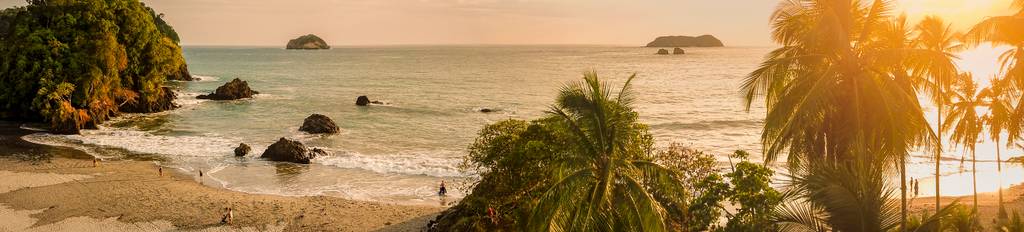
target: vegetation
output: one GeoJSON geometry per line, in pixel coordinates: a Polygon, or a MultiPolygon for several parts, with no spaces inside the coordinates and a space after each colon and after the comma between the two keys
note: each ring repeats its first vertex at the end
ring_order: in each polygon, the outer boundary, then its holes
{"type": "Polygon", "coordinates": [[[90,128],[121,112],[155,112],[173,108],[174,93],[163,85],[167,77],[185,65],[176,33],[153,10],[136,0],[84,1],[58,0],[30,0],[28,6],[6,9],[0,12],[0,117],[44,121],[50,123],[52,131],[60,133],[76,133],[83,128],[90,128]]]}
{"type": "Polygon", "coordinates": [[[652,138],[644,124],[637,122],[638,114],[631,109],[630,77],[619,92],[610,91],[595,73],[586,73],[582,82],[571,83],[563,87],[555,103],[545,117],[531,121],[507,120],[484,127],[462,166],[479,172],[481,179],[461,202],[438,217],[434,231],[500,231],[517,230],[540,231],[634,231],[701,230],[746,231],[755,228],[772,228],[769,219],[771,210],[781,199],[781,195],[770,186],[771,170],[762,165],[746,161],[746,152],[738,152],[736,157],[742,159],[730,173],[720,173],[713,158],[700,152],[674,145],[665,150],[655,151],[652,138]],[[724,201],[739,207],[734,211],[724,209],[724,201]],[[718,221],[724,213],[730,221],[723,225],[718,221]]]}

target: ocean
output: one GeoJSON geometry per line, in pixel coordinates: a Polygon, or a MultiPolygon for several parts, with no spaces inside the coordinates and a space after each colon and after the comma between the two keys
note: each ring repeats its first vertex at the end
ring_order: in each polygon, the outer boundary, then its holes
{"type": "MultiPolygon", "coordinates": [[[[745,110],[738,86],[771,48],[761,47],[688,48],[686,55],[655,55],[656,48],[605,46],[482,46],[424,46],[338,47],[328,50],[289,50],[266,47],[184,47],[184,53],[191,72],[199,81],[170,83],[178,89],[180,109],[150,115],[125,115],[79,135],[53,135],[39,133],[23,137],[31,142],[77,148],[106,159],[143,159],[190,173],[201,171],[207,174],[203,184],[244,192],[283,195],[327,195],[359,200],[393,202],[401,204],[437,204],[436,190],[442,180],[450,182],[449,195],[456,199],[464,195],[466,183],[472,182],[476,175],[458,167],[481,127],[505,119],[533,119],[543,116],[564,83],[581,80],[584,71],[594,71],[612,86],[619,87],[629,75],[637,74],[632,88],[637,94],[635,109],[641,116],[641,121],[649,125],[659,148],[678,143],[715,154],[723,164],[734,150],[748,150],[760,160],[760,136],[765,110],[759,103],[745,110]],[[311,166],[258,160],[261,151],[281,137],[296,139],[307,145],[327,150],[331,155],[313,160],[311,166]],[[232,101],[196,100],[197,95],[207,93],[235,77],[247,81],[259,94],[252,99],[232,101]],[[310,135],[297,131],[304,118],[314,113],[330,116],[342,130],[336,135],[310,135]],[[234,158],[233,149],[241,142],[254,147],[249,157],[234,158]],[[364,95],[387,104],[362,107],[354,105],[356,97],[364,95]],[[486,108],[496,112],[481,113],[486,108]]],[[[911,177],[922,177],[922,194],[926,194],[932,162],[921,153],[912,159],[911,177]]],[[[943,169],[953,178],[942,183],[953,193],[963,188],[949,183],[965,172],[958,168],[960,152],[950,150],[943,169]]],[[[1007,183],[1019,183],[1024,175],[1019,165],[1008,165],[1007,183]]],[[[994,172],[994,162],[978,164],[994,172]]],[[[1006,157],[1020,154],[1019,150],[1005,152],[1006,157]]]]}

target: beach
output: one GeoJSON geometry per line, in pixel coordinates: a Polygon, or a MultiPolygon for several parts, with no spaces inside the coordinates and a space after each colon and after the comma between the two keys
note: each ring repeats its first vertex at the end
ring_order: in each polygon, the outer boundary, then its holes
{"type": "Polygon", "coordinates": [[[437,206],[413,206],[364,201],[356,201],[326,196],[311,196],[297,197],[246,193],[203,185],[198,177],[164,168],[162,177],[153,161],[119,160],[101,161],[95,166],[85,153],[73,149],[36,145],[20,140],[20,136],[30,133],[6,123],[0,129],[0,170],[0,231],[164,231],[169,230],[236,231],[419,231],[444,208],[437,206]],[[220,224],[227,207],[233,208],[233,221],[228,224],[220,224]]]}

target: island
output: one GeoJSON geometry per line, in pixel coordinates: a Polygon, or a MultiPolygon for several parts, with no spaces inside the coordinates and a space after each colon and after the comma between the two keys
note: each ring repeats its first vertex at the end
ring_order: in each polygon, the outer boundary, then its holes
{"type": "Polygon", "coordinates": [[[662,36],[647,44],[646,47],[722,47],[725,45],[718,39],[711,35],[696,36],[698,37],[686,36],[662,36]]]}
{"type": "Polygon", "coordinates": [[[301,36],[295,39],[290,40],[286,46],[286,49],[304,49],[308,50],[323,49],[330,49],[330,46],[323,40],[319,37],[312,34],[301,36]]]}

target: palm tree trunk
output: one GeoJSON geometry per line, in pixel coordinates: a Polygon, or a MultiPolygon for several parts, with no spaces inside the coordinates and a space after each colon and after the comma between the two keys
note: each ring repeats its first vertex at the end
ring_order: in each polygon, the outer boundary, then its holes
{"type": "MultiPolygon", "coordinates": [[[[937,127],[938,143],[936,147],[935,166],[935,211],[936,215],[941,209],[941,204],[940,181],[941,173],[940,166],[942,150],[942,142],[943,138],[942,133],[942,118],[943,108],[942,104],[945,104],[941,102],[937,106],[938,111],[937,116],[937,127]]],[[[937,217],[936,222],[937,227],[936,230],[938,231],[942,231],[941,228],[942,227],[941,218],[937,217]]]]}
{"type": "Polygon", "coordinates": [[[906,231],[907,227],[907,195],[906,164],[906,154],[900,156],[900,164],[901,190],[902,198],[901,207],[901,227],[900,231],[906,231]]]}
{"type": "Polygon", "coordinates": [[[971,147],[972,159],[972,175],[973,195],[974,203],[973,201],[974,214],[974,218],[975,222],[979,222],[978,217],[978,200],[977,187],[976,164],[976,149],[972,148],[971,147]]]}
{"type": "Polygon", "coordinates": [[[1007,219],[1007,215],[1003,204],[1003,192],[1001,162],[1001,156],[1000,139],[997,135],[994,139],[996,144],[996,153],[998,184],[998,203],[999,201],[998,208],[999,206],[998,213],[998,219],[1007,219]]]}

